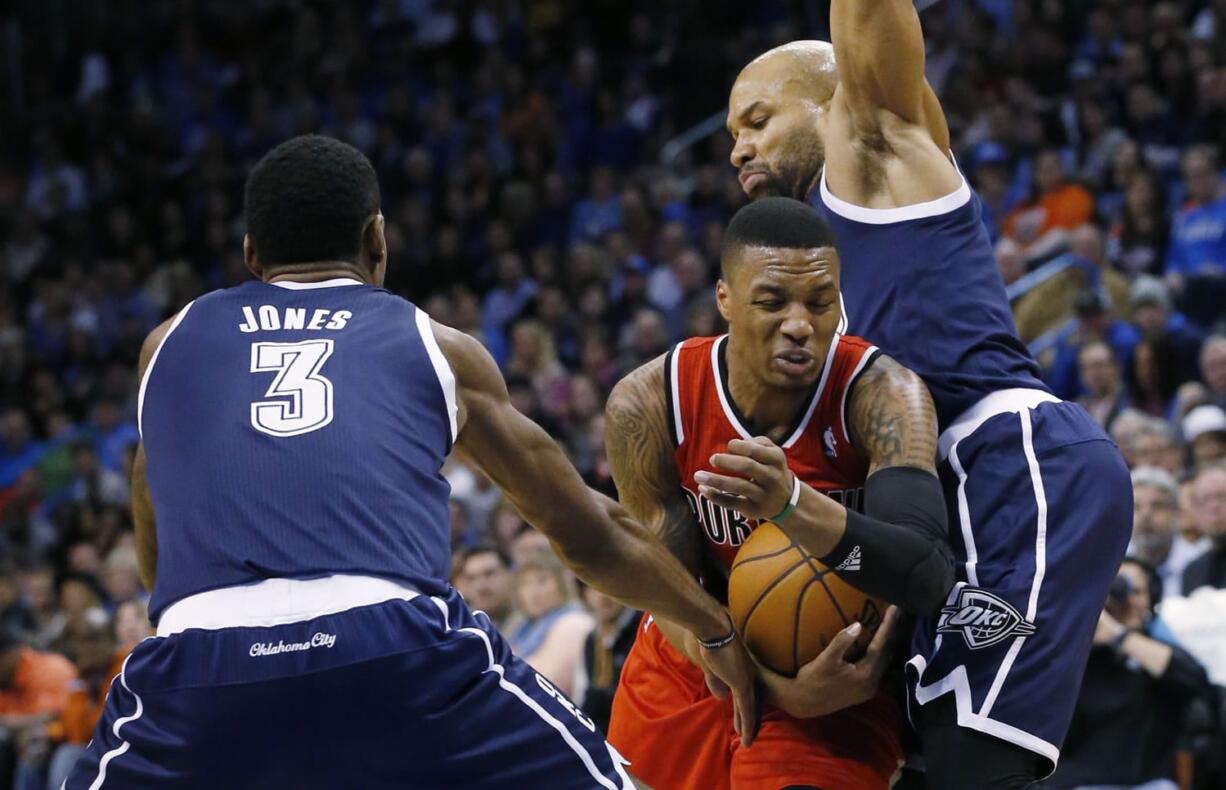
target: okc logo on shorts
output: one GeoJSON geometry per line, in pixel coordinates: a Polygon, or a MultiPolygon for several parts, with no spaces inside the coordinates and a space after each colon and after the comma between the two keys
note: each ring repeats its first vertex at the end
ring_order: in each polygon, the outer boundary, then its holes
{"type": "Polygon", "coordinates": [[[1027,620],[1010,604],[997,596],[980,589],[961,587],[955,605],[944,607],[941,611],[937,627],[937,633],[960,633],[971,649],[985,648],[998,643],[1012,636],[1026,636],[1035,633],[1035,625],[1027,620]]]}

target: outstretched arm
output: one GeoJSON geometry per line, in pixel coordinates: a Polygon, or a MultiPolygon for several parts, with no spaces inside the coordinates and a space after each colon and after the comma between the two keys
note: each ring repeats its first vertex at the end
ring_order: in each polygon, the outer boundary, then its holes
{"type": "MultiPolygon", "coordinates": [[[[702,640],[716,641],[731,633],[730,616],[700,585],[682,563],[620,505],[588,488],[557,444],[540,427],[512,407],[502,376],[492,358],[478,342],[464,334],[432,323],[435,335],[456,376],[461,426],[455,449],[496,483],[525,519],[539,528],[550,540],[564,562],[591,586],[636,608],[649,610],[680,623],[702,640]]],[[[703,651],[704,664],[732,689],[737,711],[737,728],[746,744],[752,740],[756,726],[752,666],[744,647],[733,638],[725,647],[703,651]]]]}
{"type": "MultiPolygon", "coordinates": [[[[948,545],[944,497],[935,469],[936,419],[931,397],[918,376],[882,354],[859,376],[849,397],[848,428],[854,445],[870,462],[864,514],[851,511],[802,483],[795,513],[781,520],[778,526],[851,585],[915,613],[928,614],[939,609],[954,581],[952,553],[948,545]],[[857,555],[859,562],[846,562],[857,555]]],[[[787,468],[783,451],[767,439],[729,443],[729,453],[712,457],[716,468],[739,476],[702,473],[703,495],[750,518],[767,518],[782,511],[798,481],[787,468]]]]}
{"type": "MultiPolygon", "coordinates": [[[[701,547],[695,517],[681,493],[667,423],[668,417],[665,396],[665,367],[663,355],[631,373],[616,385],[606,404],[606,452],[621,504],[663,542],[693,576],[697,576],[701,558],[701,547]]],[[[655,625],[672,645],[694,663],[699,663],[696,643],[684,628],[653,611],[655,625]]]]}
{"type": "MultiPolygon", "coordinates": [[[[157,553],[157,541],[153,507],[146,477],[147,459],[142,440],[136,448],[131,477],[131,506],[140,579],[148,591],[152,592],[156,577],[157,553]]],[[[155,328],[147,337],[140,350],[138,366],[138,388],[143,380],[154,354],[168,332],[173,321],[173,317],[155,328]]]]}
{"type": "Polygon", "coordinates": [[[919,17],[911,0],[833,0],[831,11],[831,31],[840,80],[840,93],[857,126],[878,124],[877,113],[883,109],[905,122],[926,128],[941,152],[949,153],[951,136],[940,103],[924,76],[925,52],[919,17]]]}
{"type": "Polygon", "coordinates": [[[850,106],[887,110],[907,122],[917,124],[924,122],[924,47],[919,18],[911,0],[833,0],[831,8],[831,32],[842,90],[850,106]]]}

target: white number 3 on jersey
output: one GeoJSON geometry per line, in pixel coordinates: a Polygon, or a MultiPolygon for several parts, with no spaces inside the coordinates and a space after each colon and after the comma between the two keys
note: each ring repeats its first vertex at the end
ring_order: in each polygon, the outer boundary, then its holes
{"type": "Polygon", "coordinates": [[[333,394],[331,381],[318,373],[333,351],[333,339],[315,339],[293,343],[258,342],[251,345],[251,373],[277,373],[264,395],[275,400],[254,401],[251,405],[250,420],[255,429],[275,437],[286,437],[304,434],[323,428],[333,420],[333,394]]]}

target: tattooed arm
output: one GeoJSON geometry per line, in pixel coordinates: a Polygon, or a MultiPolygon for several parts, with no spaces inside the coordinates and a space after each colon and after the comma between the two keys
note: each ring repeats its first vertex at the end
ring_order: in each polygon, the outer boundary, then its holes
{"type": "MultiPolygon", "coordinates": [[[[849,396],[848,429],[854,446],[869,462],[864,514],[851,511],[803,484],[794,513],[780,520],[779,527],[850,584],[916,614],[931,614],[941,606],[954,580],[952,553],[948,544],[945,503],[936,470],[936,418],[932,400],[921,378],[882,354],[858,377],[849,396]]],[[[760,436],[752,440],[731,442],[728,453],[713,456],[713,466],[738,476],[698,473],[702,494],[718,504],[737,510],[749,518],[768,518],[782,511],[791,496],[794,481],[781,449],[760,436]]]]}
{"type": "MultiPolygon", "coordinates": [[[[701,545],[695,517],[681,492],[667,422],[664,357],[660,357],[637,369],[617,384],[606,403],[606,452],[621,504],[660,539],[693,575],[697,576],[701,558],[701,545]]],[[[692,662],[700,665],[696,641],[681,625],[656,615],[653,621],[669,642],[692,662]]]]}
{"type": "Polygon", "coordinates": [[[885,468],[901,466],[914,467],[936,476],[937,424],[934,404],[925,384],[917,375],[887,355],[879,355],[854,383],[849,398],[847,418],[849,435],[855,448],[869,461],[869,476],[885,468]]]}

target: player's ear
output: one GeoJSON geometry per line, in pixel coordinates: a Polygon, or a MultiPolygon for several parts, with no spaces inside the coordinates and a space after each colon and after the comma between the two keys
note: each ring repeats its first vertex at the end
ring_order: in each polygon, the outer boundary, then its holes
{"type": "Polygon", "coordinates": [[[366,226],[363,236],[364,253],[368,260],[368,264],[374,278],[375,284],[379,285],[383,284],[387,262],[387,244],[385,234],[385,219],[381,212],[375,215],[366,226]]]}
{"type": "Polygon", "coordinates": [[[245,234],[243,244],[244,262],[247,269],[259,280],[263,280],[263,268],[257,257],[255,249],[249,234],[245,234]]]}
{"type": "Polygon", "coordinates": [[[718,311],[726,323],[730,320],[729,312],[730,310],[730,294],[728,284],[722,275],[716,284],[716,302],[718,311]]]}

